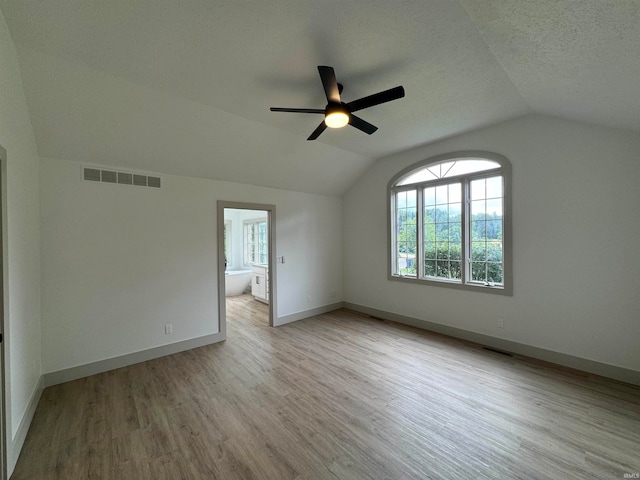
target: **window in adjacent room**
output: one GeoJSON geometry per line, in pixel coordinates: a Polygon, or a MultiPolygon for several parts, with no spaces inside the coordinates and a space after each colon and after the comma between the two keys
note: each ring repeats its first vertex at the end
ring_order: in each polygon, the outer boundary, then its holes
{"type": "Polygon", "coordinates": [[[390,279],[467,289],[482,290],[505,294],[512,293],[511,263],[510,164],[504,156],[483,152],[464,152],[437,157],[414,165],[396,175],[389,184],[390,212],[389,216],[390,234],[390,279]]]}
{"type": "Polygon", "coordinates": [[[245,220],[243,223],[244,238],[243,236],[244,258],[244,263],[249,265],[254,264],[268,264],[267,224],[266,220],[245,220]]]}

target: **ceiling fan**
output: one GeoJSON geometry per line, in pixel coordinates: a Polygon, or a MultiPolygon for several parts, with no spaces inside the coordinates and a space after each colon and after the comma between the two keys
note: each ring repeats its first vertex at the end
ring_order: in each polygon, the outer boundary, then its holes
{"type": "Polygon", "coordinates": [[[374,133],[378,128],[353,114],[354,112],[404,97],[405,93],[404,88],[400,86],[346,103],[342,102],[340,96],[344,87],[337,82],[334,69],[329,66],[317,66],[328,103],[324,109],[292,108],[283,108],[271,107],[270,110],[274,112],[308,113],[315,114],[324,114],[324,119],[306,140],[315,140],[327,127],[334,128],[340,128],[348,124],[370,135],[374,133]]]}

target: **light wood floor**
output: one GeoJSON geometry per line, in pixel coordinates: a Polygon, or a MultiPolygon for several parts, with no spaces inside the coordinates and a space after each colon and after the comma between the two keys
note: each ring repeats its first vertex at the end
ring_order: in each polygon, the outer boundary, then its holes
{"type": "Polygon", "coordinates": [[[116,480],[243,479],[622,479],[625,473],[640,473],[640,388],[518,357],[512,358],[483,350],[480,346],[341,310],[273,329],[267,326],[267,307],[245,295],[229,302],[228,341],[45,389],[13,479],[112,479],[116,480]]]}

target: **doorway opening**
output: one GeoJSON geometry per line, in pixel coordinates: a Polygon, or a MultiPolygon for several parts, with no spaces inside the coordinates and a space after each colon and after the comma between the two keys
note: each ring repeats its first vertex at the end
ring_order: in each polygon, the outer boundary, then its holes
{"type": "Polygon", "coordinates": [[[218,279],[219,331],[225,340],[227,335],[227,310],[228,304],[238,305],[239,302],[258,302],[256,308],[268,309],[268,324],[273,327],[277,308],[276,300],[277,296],[275,264],[275,205],[222,201],[218,201],[217,216],[218,264],[218,279]]]}

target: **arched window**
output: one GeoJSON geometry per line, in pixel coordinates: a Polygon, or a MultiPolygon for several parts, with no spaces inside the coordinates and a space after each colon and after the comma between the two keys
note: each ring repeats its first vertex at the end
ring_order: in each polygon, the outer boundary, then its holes
{"type": "Polygon", "coordinates": [[[428,159],[401,171],[389,183],[390,279],[467,289],[482,290],[510,295],[512,291],[511,240],[511,170],[509,161],[501,155],[487,152],[458,152],[428,159]]]}

